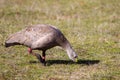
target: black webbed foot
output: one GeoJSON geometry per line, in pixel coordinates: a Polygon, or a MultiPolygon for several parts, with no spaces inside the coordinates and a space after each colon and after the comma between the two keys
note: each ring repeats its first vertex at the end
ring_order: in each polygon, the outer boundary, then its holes
{"type": "Polygon", "coordinates": [[[46,64],[45,59],[41,59],[43,58],[39,55],[41,54],[36,54],[37,59],[45,66],[46,66],[46,64]]]}

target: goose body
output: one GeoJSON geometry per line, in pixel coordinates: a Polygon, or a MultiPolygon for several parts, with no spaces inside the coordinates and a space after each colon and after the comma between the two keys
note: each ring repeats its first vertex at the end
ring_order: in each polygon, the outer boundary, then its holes
{"type": "Polygon", "coordinates": [[[5,43],[6,48],[7,47],[17,45],[24,45],[28,47],[29,47],[29,51],[31,54],[32,50],[42,50],[45,55],[45,52],[46,50],[56,46],[60,46],[61,47],[65,50],[66,50],[67,53],[70,59],[73,59],[71,60],[75,61],[75,59],[77,56],[73,49],[72,48],[69,42],[66,38],[62,33],[62,32],[55,27],[50,25],[43,24],[39,24],[37,25],[33,25],[29,26],[26,28],[20,31],[9,36],[5,43]]]}

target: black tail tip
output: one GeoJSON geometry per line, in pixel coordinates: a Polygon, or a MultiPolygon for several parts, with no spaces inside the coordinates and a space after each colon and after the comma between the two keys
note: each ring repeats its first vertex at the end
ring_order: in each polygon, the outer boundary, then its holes
{"type": "Polygon", "coordinates": [[[5,41],[5,45],[3,46],[8,47],[9,47],[9,46],[5,41]]]}

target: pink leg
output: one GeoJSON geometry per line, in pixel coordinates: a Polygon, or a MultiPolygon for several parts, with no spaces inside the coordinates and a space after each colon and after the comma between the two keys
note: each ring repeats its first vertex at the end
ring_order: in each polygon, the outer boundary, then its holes
{"type": "Polygon", "coordinates": [[[32,50],[33,49],[29,48],[28,49],[29,54],[31,54],[35,56],[36,54],[32,52],[32,50]]]}
{"type": "Polygon", "coordinates": [[[33,49],[29,48],[28,49],[29,54],[32,54],[32,50],[33,49]]]}
{"type": "Polygon", "coordinates": [[[46,55],[44,50],[42,54],[42,59],[45,60],[45,57],[46,55]]]}
{"type": "Polygon", "coordinates": [[[37,57],[38,60],[45,65],[46,65],[45,58],[45,51],[43,51],[42,56],[41,58],[40,54],[34,53],[33,53],[31,48],[28,48],[29,55],[30,54],[31,54],[37,57]]]}
{"type": "Polygon", "coordinates": [[[46,65],[45,56],[46,56],[45,51],[43,51],[42,56],[42,62],[44,65],[45,66],[46,65]]]}

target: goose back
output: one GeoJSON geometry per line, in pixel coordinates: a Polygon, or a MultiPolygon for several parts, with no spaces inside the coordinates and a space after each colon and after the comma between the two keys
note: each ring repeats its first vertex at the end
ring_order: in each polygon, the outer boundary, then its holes
{"type": "Polygon", "coordinates": [[[40,24],[42,25],[35,25],[29,26],[26,28],[16,33],[11,35],[7,40],[6,43],[15,43],[27,46],[27,47],[31,47],[33,49],[47,49],[51,48],[55,46],[62,46],[66,40],[67,40],[61,32],[61,31],[57,29],[57,28],[50,25],[40,24]]]}

